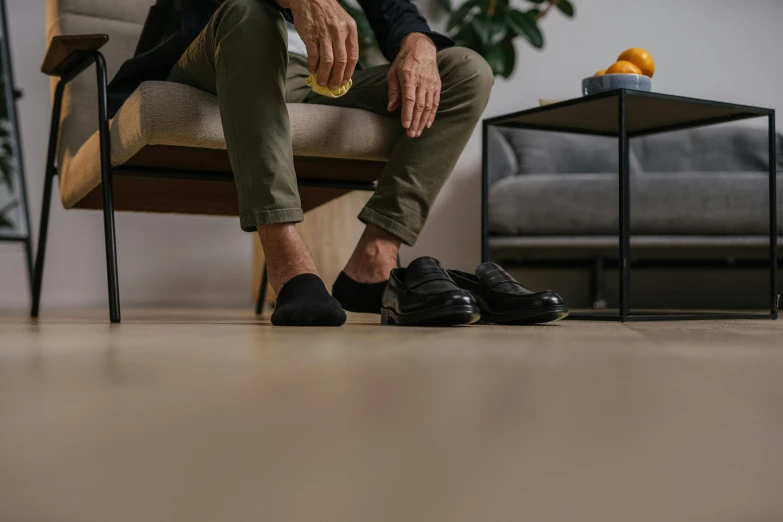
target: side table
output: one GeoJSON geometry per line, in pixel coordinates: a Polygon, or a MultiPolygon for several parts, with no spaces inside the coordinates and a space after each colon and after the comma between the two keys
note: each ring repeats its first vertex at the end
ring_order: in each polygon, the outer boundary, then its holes
{"type": "Polygon", "coordinates": [[[619,275],[620,303],[618,313],[590,312],[573,313],[569,318],[594,320],[627,321],[715,319],[777,319],[779,298],[777,286],[776,131],[774,110],[628,89],[620,89],[483,120],[482,191],[482,262],[488,261],[488,127],[495,126],[611,137],[619,139],[619,275]],[[737,121],[766,116],[769,126],[769,231],[770,313],[690,312],[665,311],[653,313],[632,312],[629,297],[630,261],[630,139],[655,134],[737,121]]]}

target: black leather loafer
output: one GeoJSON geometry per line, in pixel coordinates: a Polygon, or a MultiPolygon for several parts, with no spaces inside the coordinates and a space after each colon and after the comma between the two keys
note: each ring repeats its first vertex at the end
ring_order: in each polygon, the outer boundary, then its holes
{"type": "Polygon", "coordinates": [[[480,317],[479,305],[469,291],[460,288],[451,278],[439,261],[430,257],[422,257],[411,262],[407,268],[392,269],[389,282],[383,294],[381,314],[381,324],[388,324],[416,326],[444,326],[465,325],[477,322],[480,317]]]}
{"type": "Polygon", "coordinates": [[[459,287],[470,291],[476,298],[480,306],[482,322],[497,324],[526,325],[550,322],[565,318],[568,314],[568,309],[560,296],[552,291],[534,292],[527,289],[495,263],[483,263],[476,268],[475,275],[450,269],[449,274],[459,287]]]}

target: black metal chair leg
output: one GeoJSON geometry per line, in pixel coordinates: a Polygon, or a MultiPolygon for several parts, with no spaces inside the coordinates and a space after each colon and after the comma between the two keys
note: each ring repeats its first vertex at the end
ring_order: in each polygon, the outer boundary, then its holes
{"type": "Polygon", "coordinates": [[[44,262],[45,258],[49,219],[53,177],[48,171],[45,180],[43,198],[41,212],[41,218],[38,239],[38,243],[33,274],[33,287],[31,311],[31,317],[35,318],[39,317],[40,302],[42,290],[42,283],[44,262]]]}
{"type": "MultiPolygon", "coordinates": [[[[30,236],[28,230],[28,236],[24,244],[25,252],[25,261],[27,269],[28,283],[31,299],[31,306],[32,304],[32,298],[34,291],[34,263],[33,244],[32,237],[30,236]]],[[[29,227],[29,218],[27,221],[29,227]]]]}
{"type": "Polygon", "coordinates": [[[56,87],[54,99],[46,164],[43,196],[37,248],[33,273],[32,294],[31,317],[37,318],[39,314],[42,285],[43,271],[45,258],[53,180],[56,173],[56,156],[59,133],[60,120],[64,88],[67,82],[61,80],[56,87]]]}
{"type": "Polygon", "coordinates": [[[119,323],[121,319],[118,274],[116,250],[116,238],[114,216],[112,179],[110,157],[111,152],[108,117],[107,96],[107,74],[105,60],[102,54],[98,52],[92,52],[96,66],[98,85],[100,156],[105,242],[110,315],[111,323],[119,323]]]}
{"type": "Polygon", "coordinates": [[[268,277],[266,265],[265,263],[262,270],[262,278],[259,290],[256,309],[256,314],[260,315],[263,311],[265,303],[265,296],[267,291],[268,283],[268,277]]]}

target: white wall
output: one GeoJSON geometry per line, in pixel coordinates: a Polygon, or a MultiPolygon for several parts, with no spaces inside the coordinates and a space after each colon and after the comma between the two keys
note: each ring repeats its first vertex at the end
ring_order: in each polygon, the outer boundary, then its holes
{"type": "MultiPolygon", "coordinates": [[[[486,115],[492,116],[536,105],[538,98],[565,98],[578,96],[582,78],[610,64],[621,50],[635,45],[649,49],[659,64],[653,87],[659,91],[783,109],[783,75],[779,57],[783,47],[783,2],[775,0],[574,0],[579,14],[572,22],[556,14],[545,21],[546,50],[538,52],[520,43],[516,73],[510,80],[497,80],[486,115]]],[[[231,305],[248,306],[251,259],[250,241],[233,219],[197,217],[117,214],[117,228],[121,293],[124,304],[231,305]]],[[[54,195],[43,299],[44,307],[103,305],[106,301],[105,271],[101,214],[93,211],[63,211],[54,195]]],[[[34,231],[37,230],[50,103],[47,80],[37,71],[45,49],[45,0],[7,0],[16,80],[26,94],[19,106],[34,231]]],[[[455,268],[472,268],[479,260],[479,196],[480,142],[476,133],[438,201],[419,243],[404,253],[405,260],[423,254],[434,255],[455,268]]],[[[29,302],[21,247],[0,244],[0,307],[24,309],[29,302]]],[[[436,26],[442,23],[433,11],[434,0],[422,0],[421,4],[436,26]]]]}

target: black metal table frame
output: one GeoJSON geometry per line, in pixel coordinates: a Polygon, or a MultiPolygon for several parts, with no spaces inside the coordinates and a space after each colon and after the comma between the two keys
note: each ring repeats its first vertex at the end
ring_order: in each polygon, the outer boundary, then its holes
{"type": "Polygon", "coordinates": [[[482,194],[481,257],[483,262],[488,262],[488,128],[500,121],[523,114],[536,113],[615,96],[618,100],[619,133],[608,133],[514,123],[515,128],[615,137],[619,140],[619,270],[620,303],[618,313],[588,312],[571,313],[568,318],[580,320],[619,321],[694,320],[709,319],[777,319],[779,299],[777,280],[777,225],[776,176],[777,164],[775,110],[660,94],[634,91],[635,96],[639,95],[694,102],[718,107],[735,109],[768,118],[769,132],[769,227],[770,313],[696,312],[681,312],[669,310],[652,313],[632,313],[629,300],[630,262],[630,154],[629,140],[636,137],[731,122],[750,118],[745,115],[741,116],[725,117],[668,126],[650,131],[632,133],[628,131],[627,97],[628,90],[620,89],[506,115],[482,120],[482,194]]]}

